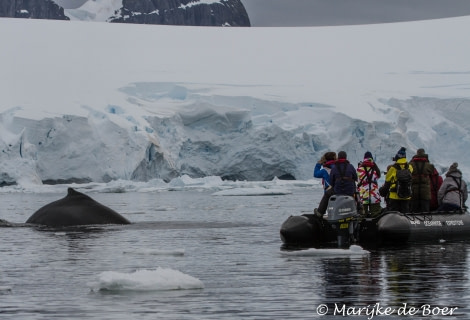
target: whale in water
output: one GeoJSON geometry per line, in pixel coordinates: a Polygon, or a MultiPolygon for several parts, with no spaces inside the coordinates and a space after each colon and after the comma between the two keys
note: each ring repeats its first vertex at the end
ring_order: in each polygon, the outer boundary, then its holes
{"type": "Polygon", "coordinates": [[[67,196],[63,198],[48,204],[37,210],[26,222],[28,224],[35,224],[53,227],[74,226],[100,224],[130,224],[130,221],[115,211],[97,202],[90,197],[71,188],[68,188],[67,196]]]}

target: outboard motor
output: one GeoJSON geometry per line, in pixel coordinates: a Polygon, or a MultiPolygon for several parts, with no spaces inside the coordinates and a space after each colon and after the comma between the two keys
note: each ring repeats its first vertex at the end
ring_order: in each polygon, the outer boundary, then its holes
{"type": "Polygon", "coordinates": [[[327,210],[327,216],[326,218],[333,230],[335,230],[337,235],[338,247],[343,247],[349,245],[354,239],[354,232],[357,222],[355,218],[358,216],[357,211],[356,202],[353,197],[345,195],[334,195],[330,197],[327,210]]]}

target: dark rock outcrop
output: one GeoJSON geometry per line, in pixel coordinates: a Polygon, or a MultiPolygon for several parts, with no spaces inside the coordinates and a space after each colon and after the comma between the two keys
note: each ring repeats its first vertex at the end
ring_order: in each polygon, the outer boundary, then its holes
{"type": "MultiPolygon", "coordinates": [[[[250,22],[248,15],[244,6],[240,0],[224,0],[204,2],[200,0],[123,0],[121,9],[117,10],[114,15],[108,19],[109,22],[143,24],[177,25],[200,26],[239,26],[250,27],[250,22]]],[[[51,0],[0,0],[0,17],[43,19],[70,20],[65,14],[64,9],[51,0]]]]}
{"type": "Polygon", "coordinates": [[[0,17],[24,18],[41,19],[66,20],[70,20],[64,13],[64,9],[52,1],[50,0],[0,0],[0,17]]]}
{"type": "Polygon", "coordinates": [[[220,0],[220,2],[206,3],[202,3],[198,0],[123,0],[123,6],[120,11],[116,12],[115,16],[109,19],[110,22],[145,24],[178,25],[207,26],[250,26],[249,16],[240,0],[220,0]]]}

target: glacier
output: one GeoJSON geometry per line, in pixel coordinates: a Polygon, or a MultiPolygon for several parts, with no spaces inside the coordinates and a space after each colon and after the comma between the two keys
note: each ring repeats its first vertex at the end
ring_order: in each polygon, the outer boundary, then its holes
{"type": "Polygon", "coordinates": [[[0,53],[0,185],[108,182],[117,180],[148,181],[159,179],[169,182],[183,176],[198,178],[216,176],[230,180],[266,181],[278,178],[302,180],[311,179],[314,165],[324,152],[345,150],[353,165],[361,160],[365,151],[371,151],[382,169],[386,168],[399,148],[405,145],[409,160],[418,148],[424,148],[440,172],[444,173],[451,163],[457,161],[466,178],[470,173],[470,96],[470,46],[465,34],[470,26],[470,16],[422,21],[353,26],[270,28],[217,28],[125,25],[95,22],[0,19],[0,40],[3,44],[0,53]]]}

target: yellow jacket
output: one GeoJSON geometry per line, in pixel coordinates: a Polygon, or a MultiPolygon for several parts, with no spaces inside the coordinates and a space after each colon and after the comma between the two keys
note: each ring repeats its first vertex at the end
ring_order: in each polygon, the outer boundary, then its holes
{"type": "MultiPolygon", "coordinates": [[[[401,200],[410,200],[411,198],[412,197],[404,198],[399,198],[396,192],[396,183],[397,179],[396,177],[397,169],[393,166],[391,166],[387,172],[385,179],[385,183],[390,183],[390,188],[389,197],[390,199],[401,200]]],[[[399,166],[403,169],[407,163],[407,162],[406,158],[399,158],[395,163],[401,165],[399,166]]],[[[413,172],[413,167],[410,165],[408,165],[408,169],[412,172],[413,172]]]]}

